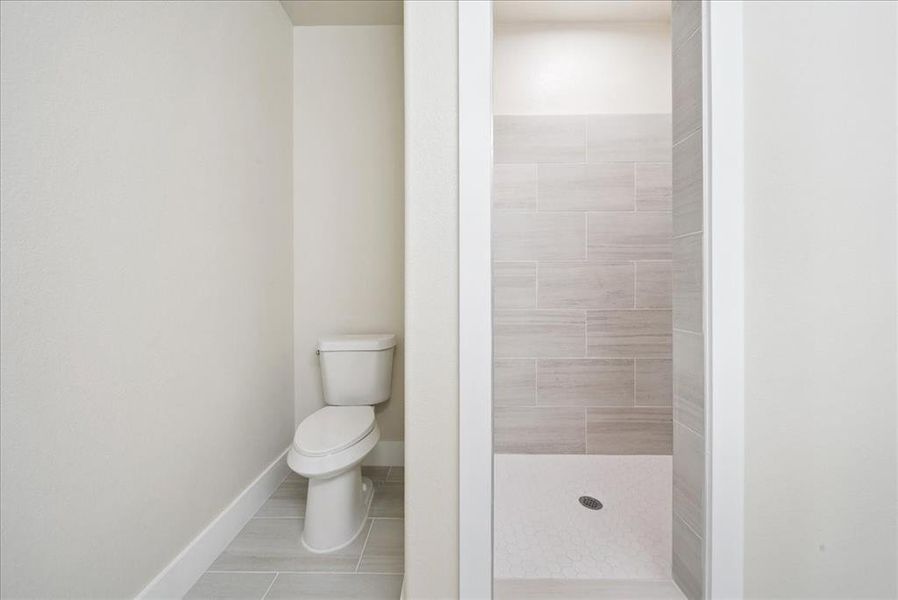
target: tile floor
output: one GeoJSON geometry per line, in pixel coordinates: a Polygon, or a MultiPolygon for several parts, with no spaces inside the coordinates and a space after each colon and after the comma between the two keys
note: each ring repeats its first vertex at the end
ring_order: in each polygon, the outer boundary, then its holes
{"type": "Polygon", "coordinates": [[[292,472],[189,592],[186,599],[242,599],[268,600],[280,598],[315,599],[399,599],[402,582],[404,561],[404,480],[402,467],[363,467],[363,475],[372,479],[375,489],[366,529],[350,546],[333,554],[316,554],[306,551],[300,542],[308,481],[292,472]]]}
{"type": "Polygon", "coordinates": [[[644,455],[617,456],[599,455],[521,455],[499,454],[495,456],[494,571],[496,579],[552,579],[669,581],[671,577],[671,457],[644,455]],[[577,500],[582,495],[595,496],[605,507],[595,512],[582,507],[577,500]]]}

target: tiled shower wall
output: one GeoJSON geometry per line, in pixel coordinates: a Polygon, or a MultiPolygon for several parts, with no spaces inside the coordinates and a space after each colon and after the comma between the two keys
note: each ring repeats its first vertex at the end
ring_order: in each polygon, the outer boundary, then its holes
{"type": "Polygon", "coordinates": [[[670,454],[672,446],[671,115],[527,116],[495,116],[494,125],[493,256],[494,264],[494,451],[501,453],[670,454]]]}
{"type": "Polygon", "coordinates": [[[703,598],[704,575],[705,485],[703,289],[702,238],[703,234],[702,125],[702,54],[701,3],[697,1],[674,1],[672,10],[673,76],[673,343],[674,416],[673,465],[673,545],[672,568],[674,579],[690,599],[703,598]]]}

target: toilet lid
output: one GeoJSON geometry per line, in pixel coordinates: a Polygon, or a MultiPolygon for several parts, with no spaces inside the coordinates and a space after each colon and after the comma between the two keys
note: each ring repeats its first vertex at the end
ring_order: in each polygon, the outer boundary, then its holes
{"type": "Polygon", "coordinates": [[[320,456],[334,453],[353,445],[371,432],[375,425],[374,411],[372,406],[326,406],[304,419],[297,429],[294,439],[294,446],[298,452],[307,456],[320,456]]]}

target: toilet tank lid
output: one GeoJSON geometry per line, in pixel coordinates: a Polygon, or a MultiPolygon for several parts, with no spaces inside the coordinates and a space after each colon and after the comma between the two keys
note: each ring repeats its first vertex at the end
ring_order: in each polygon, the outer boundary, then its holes
{"type": "Polygon", "coordinates": [[[367,334],[363,335],[340,335],[328,336],[320,338],[318,342],[318,350],[324,352],[355,351],[371,351],[382,350],[393,348],[396,344],[396,336],[393,334],[367,334]]]}

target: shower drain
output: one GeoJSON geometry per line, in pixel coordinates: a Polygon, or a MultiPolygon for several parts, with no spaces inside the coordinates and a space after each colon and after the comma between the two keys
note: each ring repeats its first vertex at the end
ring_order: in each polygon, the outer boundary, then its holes
{"type": "Polygon", "coordinates": [[[583,506],[591,510],[599,510],[603,508],[603,504],[597,499],[593,497],[589,496],[581,496],[579,499],[579,503],[583,506]]]}

